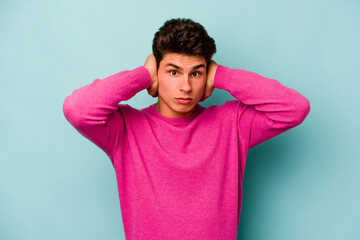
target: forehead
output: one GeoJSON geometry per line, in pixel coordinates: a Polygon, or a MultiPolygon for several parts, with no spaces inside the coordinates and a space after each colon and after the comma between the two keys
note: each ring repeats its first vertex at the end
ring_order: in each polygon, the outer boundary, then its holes
{"type": "Polygon", "coordinates": [[[204,58],[205,57],[194,56],[182,54],[174,53],[166,53],[163,57],[160,64],[163,64],[163,66],[166,66],[166,64],[171,63],[181,67],[188,67],[190,68],[198,65],[203,64],[206,66],[206,62],[204,58]]]}

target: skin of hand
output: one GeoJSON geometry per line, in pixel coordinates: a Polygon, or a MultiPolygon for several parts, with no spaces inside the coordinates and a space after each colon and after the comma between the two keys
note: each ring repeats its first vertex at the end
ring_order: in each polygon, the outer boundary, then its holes
{"type": "Polygon", "coordinates": [[[199,101],[203,101],[209,97],[211,97],[210,96],[214,90],[214,79],[215,75],[218,65],[214,60],[211,60],[210,64],[209,64],[207,76],[207,80],[203,96],[201,100],[199,101]]]}
{"type": "Polygon", "coordinates": [[[149,71],[151,78],[151,83],[149,88],[147,88],[148,94],[155,98],[156,97],[158,96],[158,82],[157,69],[157,65],[156,60],[152,52],[147,58],[144,64],[144,67],[149,71]]]}

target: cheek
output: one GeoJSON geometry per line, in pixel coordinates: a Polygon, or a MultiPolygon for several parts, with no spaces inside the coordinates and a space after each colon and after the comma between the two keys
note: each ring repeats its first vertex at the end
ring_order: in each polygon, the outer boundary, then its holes
{"type": "Polygon", "coordinates": [[[172,87],[170,83],[171,83],[171,79],[170,79],[167,77],[163,75],[158,75],[158,91],[164,94],[169,93],[171,88],[172,87]]]}
{"type": "Polygon", "coordinates": [[[196,88],[200,91],[204,91],[206,86],[206,79],[201,79],[200,81],[196,82],[196,88]]]}

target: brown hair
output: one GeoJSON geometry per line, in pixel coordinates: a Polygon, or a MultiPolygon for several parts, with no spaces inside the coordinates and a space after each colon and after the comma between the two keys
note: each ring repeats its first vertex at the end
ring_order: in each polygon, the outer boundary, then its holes
{"type": "Polygon", "coordinates": [[[166,53],[176,53],[194,56],[204,57],[208,67],[212,57],[215,52],[216,54],[216,47],[214,39],[210,37],[204,27],[200,24],[190,19],[178,18],[174,19],[167,20],[164,24],[154,35],[152,47],[153,53],[156,59],[158,69],[161,60],[166,53]]]}

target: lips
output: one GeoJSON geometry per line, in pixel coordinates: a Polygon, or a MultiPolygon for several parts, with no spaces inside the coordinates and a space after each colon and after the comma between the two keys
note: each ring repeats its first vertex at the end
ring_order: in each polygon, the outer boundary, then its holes
{"type": "Polygon", "coordinates": [[[178,103],[186,105],[191,103],[192,102],[192,98],[176,98],[178,102],[178,103]]]}

